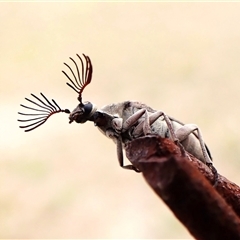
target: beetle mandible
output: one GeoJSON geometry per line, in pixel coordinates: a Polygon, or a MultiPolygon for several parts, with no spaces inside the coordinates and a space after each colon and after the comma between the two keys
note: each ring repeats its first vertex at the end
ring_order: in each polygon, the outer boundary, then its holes
{"type": "Polygon", "coordinates": [[[76,61],[70,57],[70,59],[75,67],[75,71],[66,63],[63,64],[68,68],[70,74],[65,71],[62,71],[69,81],[67,85],[73,89],[78,95],[79,104],[71,113],[68,109],[62,110],[54,100],[50,101],[41,93],[42,99],[33,94],[31,94],[37,101],[26,98],[25,99],[35,105],[34,107],[29,107],[21,104],[22,107],[32,110],[35,113],[18,113],[25,116],[31,116],[34,118],[17,120],[21,122],[29,122],[31,123],[19,127],[24,128],[26,132],[30,131],[45,123],[50,116],[56,113],[63,112],[69,114],[69,123],[75,122],[84,124],[87,121],[92,121],[104,135],[112,139],[117,144],[117,155],[119,163],[122,168],[133,170],[140,172],[137,168],[132,165],[124,165],[123,158],[123,149],[129,141],[148,134],[157,134],[164,138],[169,138],[182,146],[187,151],[210,167],[214,174],[216,181],[217,177],[217,171],[213,166],[210,152],[205,144],[200,130],[196,124],[184,124],[177,120],[167,115],[162,111],[157,111],[146,105],[135,101],[125,101],[120,103],[107,105],[99,109],[92,102],[82,102],[82,96],[83,90],[91,82],[93,69],[91,61],[89,57],[83,54],[85,65],[82,58],[77,53],[77,57],[81,65],[81,71],[76,61]]]}

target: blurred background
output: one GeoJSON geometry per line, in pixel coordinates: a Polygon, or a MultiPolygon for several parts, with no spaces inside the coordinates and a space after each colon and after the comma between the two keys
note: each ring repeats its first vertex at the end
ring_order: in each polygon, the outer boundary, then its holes
{"type": "Polygon", "coordinates": [[[22,111],[20,104],[28,104],[24,98],[42,92],[49,98],[54,98],[62,108],[74,109],[77,104],[77,94],[64,83],[68,80],[60,71],[65,69],[63,62],[69,62],[69,56],[74,57],[76,53],[89,55],[93,64],[93,81],[85,90],[83,98],[101,106],[126,100],[137,100],[147,104],[155,109],[163,110],[169,115],[186,123],[195,123],[201,127],[205,141],[211,150],[215,166],[221,174],[236,183],[240,184],[240,150],[239,146],[240,138],[239,122],[240,118],[239,98],[240,84],[240,3],[63,3],[24,3],[1,3],[0,28],[0,112],[1,116],[0,133],[0,238],[165,238],[192,239],[189,233],[148,186],[140,174],[122,169],[118,166],[115,144],[103,136],[91,122],[81,125],[74,123],[69,126],[67,114],[57,114],[41,127],[27,134],[19,127],[17,111],[22,111]]]}

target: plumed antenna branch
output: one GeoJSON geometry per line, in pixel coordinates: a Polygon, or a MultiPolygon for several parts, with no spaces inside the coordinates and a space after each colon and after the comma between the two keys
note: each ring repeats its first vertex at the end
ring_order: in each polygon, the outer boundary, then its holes
{"type": "Polygon", "coordinates": [[[30,119],[21,119],[17,121],[22,122],[26,123],[29,122],[30,124],[20,126],[20,128],[25,128],[25,132],[31,131],[45,123],[49,117],[56,113],[64,112],[69,114],[71,112],[67,109],[63,110],[59,106],[52,98],[52,102],[51,102],[47,99],[43,93],[40,93],[41,97],[42,95],[43,100],[35,95],[31,94],[36,100],[33,101],[33,100],[26,98],[25,99],[35,105],[34,107],[30,107],[20,104],[20,106],[33,111],[34,112],[28,113],[24,113],[18,112],[18,114],[29,117],[30,115],[30,119]]]}
{"type": "Polygon", "coordinates": [[[77,63],[74,59],[70,57],[70,59],[74,64],[76,69],[75,73],[74,70],[66,63],[64,63],[68,68],[70,70],[72,77],[68,76],[70,75],[64,71],[62,71],[67,78],[69,79],[70,83],[67,82],[67,85],[73,89],[73,90],[79,94],[78,99],[81,104],[82,102],[82,93],[85,87],[91,82],[92,76],[92,72],[93,70],[90,58],[87,56],[83,54],[84,57],[86,62],[85,67],[82,58],[77,54],[76,54],[79,59],[81,63],[81,73],[80,71],[77,63]]]}

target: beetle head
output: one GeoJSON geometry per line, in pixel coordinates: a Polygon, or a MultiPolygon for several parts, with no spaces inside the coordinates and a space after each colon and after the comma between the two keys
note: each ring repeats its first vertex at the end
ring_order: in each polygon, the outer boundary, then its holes
{"type": "Polygon", "coordinates": [[[24,105],[20,105],[23,107],[35,111],[28,113],[18,113],[21,115],[27,116],[27,117],[31,116],[31,119],[27,119],[19,120],[17,121],[24,122],[30,122],[30,124],[20,126],[20,128],[25,128],[25,131],[30,131],[38,127],[47,121],[49,117],[56,113],[63,112],[70,114],[69,119],[69,123],[74,121],[78,123],[83,123],[87,121],[87,120],[91,120],[91,116],[93,115],[96,110],[96,108],[92,103],[88,102],[82,102],[82,93],[86,86],[91,82],[92,76],[92,66],[91,61],[89,57],[83,54],[85,61],[84,65],[82,58],[77,54],[78,59],[80,60],[81,66],[81,72],[75,60],[70,57],[70,60],[74,63],[76,70],[74,71],[68,64],[64,63],[69,69],[71,74],[69,74],[64,71],[62,71],[67,78],[71,82],[66,84],[74,90],[74,91],[78,93],[78,97],[79,105],[71,112],[67,109],[64,110],[60,108],[58,104],[52,99],[52,103],[41,93],[42,99],[33,94],[31,94],[35,99],[35,101],[27,98],[25,99],[35,105],[30,107],[24,105]],[[72,75],[71,77],[68,75],[72,75]]]}
{"type": "Polygon", "coordinates": [[[78,101],[80,102],[78,106],[70,113],[69,119],[69,123],[71,123],[74,121],[78,123],[85,123],[88,119],[89,121],[91,117],[96,110],[96,108],[92,103],[88,102],[82,102],[82,93],[86,86],[91,82],[92,76],[92,66],[91,61],[89,57],[83,54],[83,55],[85,59],[85,68],[83,61],[79,55],[77,53],[77,56],[81,63],[81,74],[78,67],[78,66],[76,62],[73,58],[70,58],[71,60],[74,64],[76,68],[76,74],[68,64],[64,63],[69,69],[72,75],[72,77],[71,77],[64,71],[62,71],[69,80],[71,82],[66,84],[74,90],[74,91],[78,93],[78,101]]]}
{"type": "Polygon", "coordinates": [[[89,102],[83,102],[85,103],[81,103],[70,113],[69,118],[69,123],[72,123],[74,121],[78,123],[84,123],[89,120],[91,120],[92,115],[96,112],[97,109],[96,106],[89,102]]]}

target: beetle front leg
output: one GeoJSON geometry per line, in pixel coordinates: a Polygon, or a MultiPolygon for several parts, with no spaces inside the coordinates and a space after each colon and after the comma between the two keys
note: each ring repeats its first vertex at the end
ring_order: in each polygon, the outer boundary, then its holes
{"type": "Polygon", "coordinates": [[[117,155],[120,166],[125,169],[137,171],[135,172],[141,172],[141,171],[137,169],[134,165],[126,165],[124,166],[123,150],[122,144],[122,140],[121,136],[120,136],[116,138],[117,150],[117,155]]]}
{"type": "Polygon", "coordinates": [[[133,170],[137,172],[140,172],[135,166],[131,165],[126,165],[124,166],[123,148],[122,144],[122,140],[121,135],[120,135],[112,129],[108,129],[107,131],[106,129],[106,136],[110,138],[116,143],[117,147],[117,156],[119,164],[122,168],[130,170],[133,170]]]}

